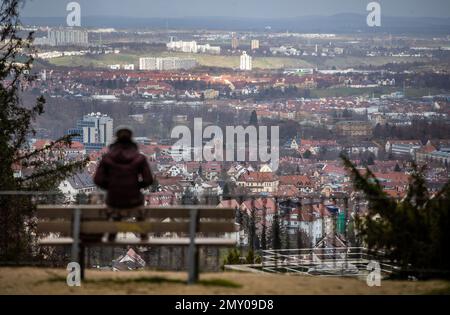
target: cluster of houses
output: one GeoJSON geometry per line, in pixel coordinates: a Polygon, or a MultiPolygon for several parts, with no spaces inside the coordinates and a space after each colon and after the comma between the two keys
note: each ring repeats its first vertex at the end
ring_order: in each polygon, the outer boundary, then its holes
{"type": "MultiPolygon", "coordinates": [[[[138,139],[140,152],[146,156],[154,173],[155,183],[144,192],[146,205],[165,206],[194,202],[221,207],[232,207],[236,209],[238,217],[255,217],[256,232],[260,237],[264,230],[269,230],[277,218],[292,243],[300,233],[303,237],[302,246],[313,246],[348,221],[357,210],[364,213],[366,205],[355,193],[349,174],[340,161],[304,157],[306,152],[316,155],[324,148],[338,152],[344,150],[350,153],[372,152],[376,158],[380,149],[394,157],[389,159],[375,159],[368,166],[377,178],[387,194],[394,198],[401,198],[405,196],[410,180],[410,161],[415,159],[420,162],[441,164],[443,169],[433,168],[429,178],[436,186],[448,177],[445,167],[450,151],[448,143],[429,141],[425,144],[417,140],[399,141],[389,140],[382,146],[373,142],[358,142],[344,147],[334,140],[309,140],[296,137],[289,140],[285,145],[286,149],[299,152],[301,157],[286,155],[280,156],[280,168],[274,172],[269,165],[252,162],[213,162],[176,161],[171,154],[172,146],[147,139],[138,139]]],[[[83,171],[64,180],[59,185],[59,189],[66,197],[68,203],[81,202],[79,196],[100,194],[92,179],[100,160],[107,149],[87,152],[82,144],[75,141],[71,145],[59,146],[54,151],[48,150],[47,157],[69,161],[84,159],[88,154],[90,161],[83,171]]],[[[243,247],[249,244],[249,231],[244,222],[238,222],[239,230],[236,235],[243,247]]],[[[30,144],[30,150],[44,150],[52,144],[51,140],[40,139],[30,144]]],[[[24,167],[15,166],[15,177],[25,176],[30,170],[24,167]]],[[[365,172],[365,167],[360,167],[360,172],[365,172]]],[[[91,198],[84,198],[86,203],[91,198]]],[[[355,160],[356,165],[361,161],[355,160]]]]}

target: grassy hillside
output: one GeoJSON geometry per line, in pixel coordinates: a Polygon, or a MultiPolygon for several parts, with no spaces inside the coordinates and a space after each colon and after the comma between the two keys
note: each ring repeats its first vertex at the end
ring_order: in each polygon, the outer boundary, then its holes
{"type": "MultiPolygon", "coordinates": [[[[126,53],[92,56],[72,56],[56,58],[49,60],[52,64],[59,66],[86,66],[99,67],[103,68],[113,64],[133,64],[138,65],[138,61],[140,57],[177,57],[192,58],[196,59],[199,65],[204,66],[208,66],[230,68],[235,68],[239,67],[239,56],[225,56],[217,55],[195,54],[164,52],[153,52],[147,54],[143,53],[139,54],[131,53],[126,53]]],[[[277,57],[258,57],[253,60],[253,68],[268,69],[277,69],[293,67],[312,67],[309,63],[300,59],[277,57]]]]}
{"type": "Polygon", "coordinates": [[[0,294],[154,294],[189,295],[203,294],[207,295],[230,294],[292,294],[296,295],[305,294],[427,294],[435,293],[450,294],[450,282],[442,281],[382,281],[381,287],[368,287],[365,281],[351,278],[318,277],[230,272],[202,274],[198,285],[190,286],[186,285],[186,273],[174,272],[162,272],[144,271],[126,272],[96,271],[88,270],[86,278],[81,287],[67,287],[66,282],[66,271],[61,269],[27,268],[0,268],[0,294]]]}

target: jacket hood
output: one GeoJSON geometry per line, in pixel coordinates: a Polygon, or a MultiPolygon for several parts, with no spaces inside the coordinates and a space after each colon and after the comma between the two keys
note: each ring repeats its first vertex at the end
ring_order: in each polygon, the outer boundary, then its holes
{"type": "Polygon", "coordinates": [[[139,153],[138,148],[136,144],[132,142],[115,142],[117,143],[113,143],[110,147],[109,157],[116,163],[121,164],[127,164],[140,157],[139,153]]]}

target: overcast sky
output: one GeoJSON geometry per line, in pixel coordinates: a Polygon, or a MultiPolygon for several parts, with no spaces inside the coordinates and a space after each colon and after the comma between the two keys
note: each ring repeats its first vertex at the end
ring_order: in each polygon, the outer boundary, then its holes
{"type": "MultiPolygon", "coordinates": [[[[212,16],[235,17],[271,18],[295,17],[309,15],[331,15],[341,13],[351,13],[366,14],[366,5],[373,0],[78,0],[81,6],[82,15],[89,16],[113,16],[136,17],[179,17],[212,16]]],[[[383,15],[391,16],[450,17],[450,0],[380,0],[383,15]]],[[[66,16],[66,6],[71,0],[27,0],[22,16],[31,17],[57,17],[66,16]]]]}

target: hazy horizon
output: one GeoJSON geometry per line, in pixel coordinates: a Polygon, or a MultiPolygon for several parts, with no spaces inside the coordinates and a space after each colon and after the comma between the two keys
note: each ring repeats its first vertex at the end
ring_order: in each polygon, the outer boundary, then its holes
{"type": "MultiPolygon", "coordinates": [[[[334,0],[243,0],[239,1],[235,0],[228,1],[216,0],[154,0],[150,1],[140,0],[129,0],[125,6],[121,0],[78,0],[81,6],[82,15],[86,17],[115,17],[138,18],[184,18],[209,17],[267,19],[298,18],[312,16],[330,16],[342,14],[356,14],[363,15],[367,14],[366,5],[373,0],[342,0],[338,2],[334,0]]],[[[398,0],[380,1],[382,8],[382,14],[387,17],[450,18],[450,0],[430,0],[425,2],[418,0],[398,0]]],[[[67,15],[66,4],[72,1],[48,0],[27,0],[21,16],[29,18],[62,17],[67,15]]]]}
{"type": "MultiPolygon", "coordinates": [[[[214,16],[210,15],[188,16],[178,16],[174,17],[168,16],[146,17],[135,16],[121,15],[84,15],[84,18],[120,18],[143,19],[182,19],[205,18],[213,18],[236,19],[266,20],[278,20],[283,18],[277,17],[256,17],[234,16],[220,15],[214,16]]],[[[327,15],[318,15],[320,14],[286,17],[286,19],[306,18],[315,17],[323,17],[323,18],[336,16],[347,15],[364,16],[367,14],[362,14],[347,12],[338,13],[327,15]]],[[[450,19],[450,17],[422,16],[414,16],[386,15],[383,17],[392,18],[412,18],[425,19],[430,18],[441,19],[450,19]]],[[[65,16],[40,16],[22,15],[23,18],[37,18],[41,19],[50,18],[65,18],[65,16]]]]}

